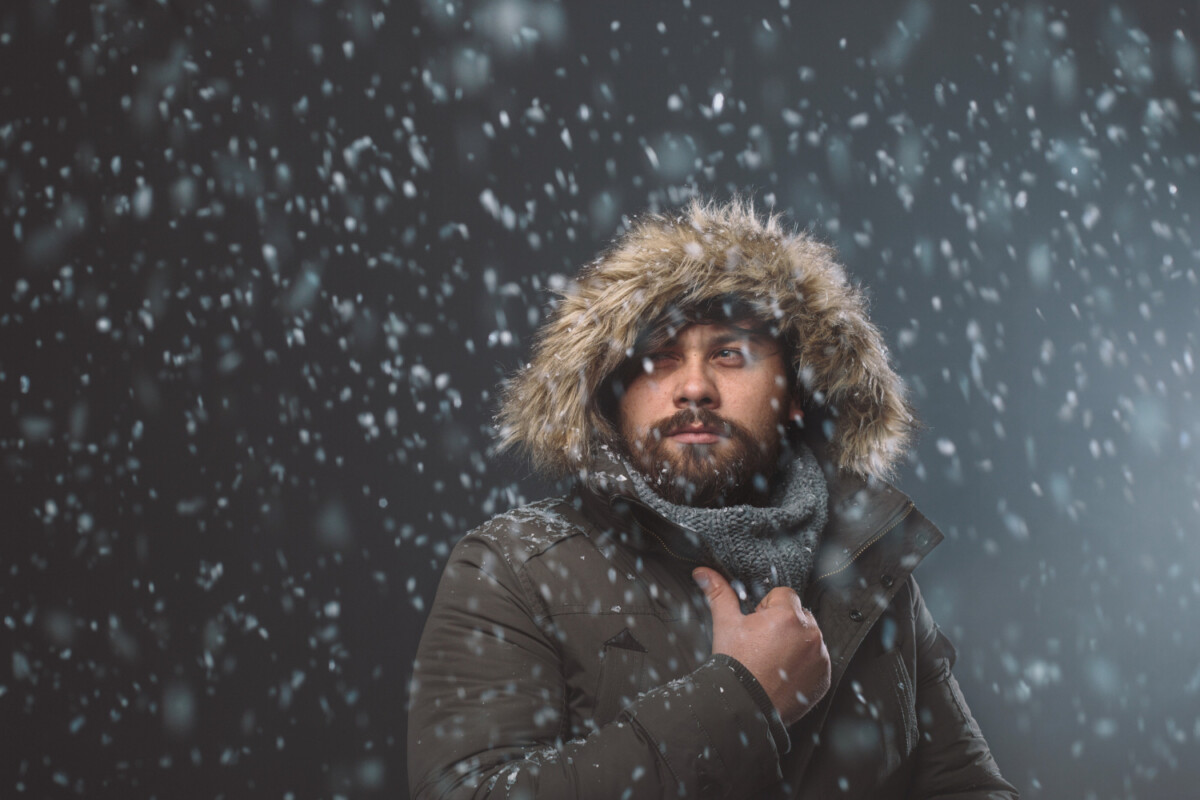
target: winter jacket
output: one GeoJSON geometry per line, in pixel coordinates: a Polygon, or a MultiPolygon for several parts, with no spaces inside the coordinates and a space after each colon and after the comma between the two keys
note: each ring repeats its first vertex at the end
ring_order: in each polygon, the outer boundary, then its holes
{"type": "Polygon", "coordinates": [[[674,214],[642,216],[573,281],[566,283],[535,341],[530,362],[504,385],[497,422],[500,447],[521,450],[544,474],[576,477],[575,494],[502,514],[466,536],[452,551],[420,643],[412,687],[408,765],[414,797],[638,798],[683,797],[1015,798],[1016,792],[1002,779],[951,673],[955,652],[931,619],[910,572],[942,537],[902,494],[883,481],[905,448],[915,420],[880,333],[868,319],[865,299],[826,246],[735,201],[724,205],[696,203],[674,214]],[[627,361],[645,327],[673,309],[732,298],[748,304],[788,342],[796,385],[807,405],[806,423],[830,485],[830,513],[804,603],[813,610],[831,657],[833,688],[786,732],[762,687],[736,659],[711,655],[711,620],[702,595],[689,576],[700,554],[692,537],[639,502],[606,449],[615,439],[614,418],[604,402],[607,382],[627,361]]]}
{"type": "Polygon", "coordinates": [[[829,651],[833,682],[827,696],[786,732],[760,684],[734,658],[711,655],[711,620],[702,593],[689,576],[700,554],[688,532],[663,519],[634,496],[620,467],[608,461],[571,497],[544,501],[498,516],[464,538],[451,554],[420,644],[414,674],[409,734],[409,770],[414,798],[829,798],[1016,798],[1016,791],[1003,779],[951,673],[955,651],[930,617],[910,572],[943,537],[903,494],[886,484],[842,473],[830,482],[830,517],[804,604],[813,611],[829,651]]]}

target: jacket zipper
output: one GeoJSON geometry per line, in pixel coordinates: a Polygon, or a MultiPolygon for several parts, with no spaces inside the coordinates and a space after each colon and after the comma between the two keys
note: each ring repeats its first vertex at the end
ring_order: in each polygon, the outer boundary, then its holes
{"type": "Polygon", "coordinates": [[[914,504],[910,500],[897,518],[861,546],[844,564],[837,568],[817,577],[817,582],[838,574],[846,569],[858,559],[867,549],[886,535],[907,518],[914,508],[914,504]]]}
{"type": "MultiPolygon", "coordinates": [[[[665,552],[676,559],[689,564],[693,564],[703,566],[703,562],[683,557],[672,550],[661,536],[647,526],[639,524],[640,528],[651,535],[665,552]]],[[[625,498],[626,502],[640,507],[649,513],[653,514],[655,512],[639,500],[631,498],[625,498]]]]}
{"type": "Polygon", "coordinates": [[[642,526],[644,530],[652,535],[658,542],[664,551],[678,560],[691,564],[702,565],[701,562],[683,557],[672,551],[662,538],[655,532],[644,526],[642,526]]]}

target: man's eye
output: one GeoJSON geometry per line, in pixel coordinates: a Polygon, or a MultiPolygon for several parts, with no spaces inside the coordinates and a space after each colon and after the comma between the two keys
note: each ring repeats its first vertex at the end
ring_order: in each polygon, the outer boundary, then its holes
{"type": "Polygon", "coordinates": [[[743,350],[735,348],[724,348],[717,351],[716,357],[723,362],[741,362],[747,360],[747,354],[743,350]]]}
{"type": "Polygon", "coordinates": [[[642,368],[645,373],[652,373],[657,369],[661,368],[669,362],[670,358],[669,354],[663,353],[654,353],[643,356],[642,361],[642,368]]]}

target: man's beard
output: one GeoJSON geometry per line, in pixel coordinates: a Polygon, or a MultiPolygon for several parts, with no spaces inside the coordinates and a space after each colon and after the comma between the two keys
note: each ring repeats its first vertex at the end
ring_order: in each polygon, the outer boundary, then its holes
{"type": "Polygon", "coordinates": [[[767,497],[770,477],[776,472],[782,447],[780,433],[773,429],[762,443],[746,429],[704,408],[683,410],[653,425],[642,439],[631,442],[622,441],[622,448],[660,496],[674,504],[702,507],[728,506],[742,503],[761,504],[767,497]],[[667,442],[669,432],[697,424],[721,430],[726,436],[714,445],[688,444],[681,448],[667,442]]]}

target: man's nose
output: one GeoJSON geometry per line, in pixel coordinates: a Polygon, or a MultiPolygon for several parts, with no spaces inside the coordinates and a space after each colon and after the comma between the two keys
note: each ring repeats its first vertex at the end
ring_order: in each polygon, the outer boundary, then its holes
{"type": "Polygon", "coordinates": [[[675,392],[675,404],[678,408],[697,407],[714,408],[720,405],[719,393],[709,365],[702,360],[686,360],[677,373],[679,379],[675,392]]]}

